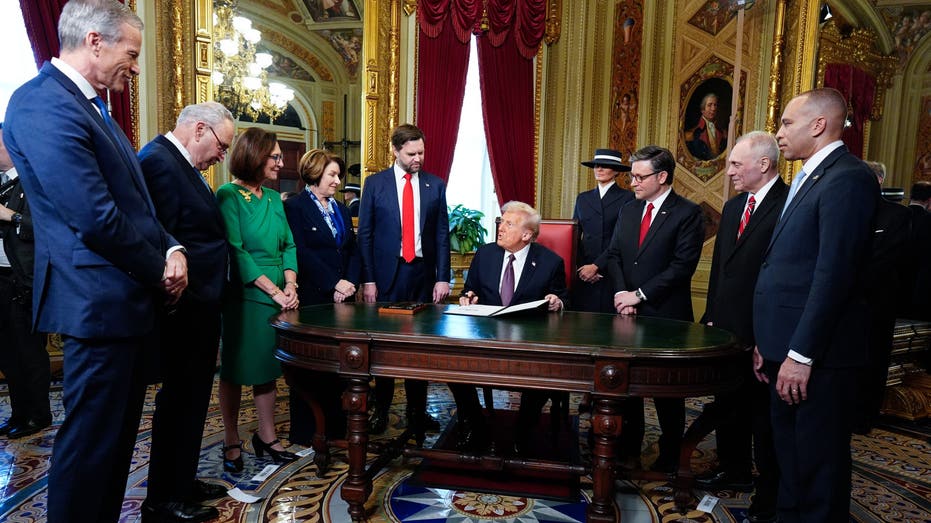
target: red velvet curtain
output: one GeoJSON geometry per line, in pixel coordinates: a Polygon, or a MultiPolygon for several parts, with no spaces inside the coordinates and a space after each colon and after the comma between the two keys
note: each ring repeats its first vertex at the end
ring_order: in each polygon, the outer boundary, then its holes
{"type": "Polygon", "coordinates": [[[417,102],[418,123],[430,140],[430,170],[445,179],[448,175],[456,140],[469,55],[468,44],[471,33],[478,36],[478,53],[484,122],[492,171],[500,204],[515,199],[535,205],[534,140],[534,80],[533,61],[545,32],[546,0],[422,0],[417,4],[420,32],[417,102]],[[466,48],[461,52],[457,44],[461,44],[466,48]]]}
{"type": "MultiPolygon", "coordinates": [[[[60,44],[57,32],[58,19],[67,0],[20,0],[20,6],[23,14],[26,31],[33,50],[37,68],[41,68],[44,63],[60,53],[60,44]]],[[[132,119],[129,88],[120,93],[111,93],[111,113],[114,120],[118,123],[135,147],[135,138],[132,127],[132,119]]],[[[118,0],[124,4],[125,0],[118,0]]]]}
{"type": "Polygon", "coordinates": [[[425,169],[447,181],[452,165],[459,127],[470,52],[470,31],[465,34],[465,42],[460,41],[456,31],[442,28],[444,22],[440,21],[436,37],[430,37],[421,22],[417,87],[417,124],[425,134],[429,152],[425,157],[425,169]]]}
{"type": "Polygon", "coordinates": [[[867,72],[848,64],[827,64],[825,71],[824,86],[837,89],[846,99],[851,110],[849,117],[851,123],[850,127],[845,128],[842,138],[851,152],[862,159],[864,147],[864,127],[871,114],[876,92],[876,79],[867,72]]]}
{"type": "Polygon", "coordinates": [[[500,205],[515,199],[535,206],[534,137],[534,85],[533,62],[521,55],[511,36],[499,47],[494,47],[488,38],[478,38],[478,49],[483,112],[487,144],[492,172],[500,205]]]}

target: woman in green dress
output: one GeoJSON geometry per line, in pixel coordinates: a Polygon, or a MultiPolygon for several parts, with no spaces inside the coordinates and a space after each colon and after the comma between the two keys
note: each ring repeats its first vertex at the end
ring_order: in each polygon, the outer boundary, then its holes
{"type": "Polygon", "coordinates": [[[223,342],[221,356],[219,399],[224,426],[223,468],[233,473],[243,470],[242,450],[238,424],[242,385],[251,385],[258,418],[258,431],[252,435],[252,444],[257,456],[262,457],[266,452],[278,463],[297,459],[294,454],[284,450],[276,435],[274,418],[276,387],[276,379],[283,374],[279,363],[274,357],[275,332],[266,320],[277,311],[294,309],[298,307],[295,245],[288,225],[279,192],[261,186],[265,180],[275,180],[283,164],[281,150],[274,134],[258,128],[250,128],[241,134],[231,152],[229,167],[234,180],[218,188],[217,199],[225,222],[230,251],[230,281],[223,308],[223,342]]]}

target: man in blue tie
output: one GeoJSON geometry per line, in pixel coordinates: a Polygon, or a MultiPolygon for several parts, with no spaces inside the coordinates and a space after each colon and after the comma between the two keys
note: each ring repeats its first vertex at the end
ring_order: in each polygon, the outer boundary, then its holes
{"type": "Polygon", "coordinates": [[[771,386],[771,413],[775,447],[781,475],[777,504],[779,519],[785,522],[848,522],[851,485],[850,440],[858,379],[869,359],[869,305],[866,276],[872,230],[871,224],[880,194],[870,168],[848,151],[841,139],[848,107],[842,95],[834,89],[815,89],[793,98],[785,107],[776,138],[786,160],[802,160],[805,174],[794,186],[762,261],[753,300],[753,325],[757,348],[754,364],[758,378],[771,386]]]}
{"type": "Polygon", "coordinates": [[[67,414],[56,436],[48,479],[48,522],[57,523],[81,521],[118,522],[145,393],[146,343],[155,326],[156,308],[179,297],[187,284],[187,262],[181,246],[159,223],[130,142],[116,126],[110,127],[92,100],[107,90],[120,93],[132,77],[138,74],[143,23],[133,11],[115,0],[72,0],[64,7],[59,22],[60,56],[45,64],[37,76],[18,89],[11,98],[4,124],[4,139],[30,201],[35,234],[34,329],[62,334],[64,361],[63,401],[67,414]]]}
{"type": "Polygon", "coordinates": [[[225,496],[227,490],[219,485],[196,480],[203,429],[212,388],[220,335],[220,298],[227,276],[228,252],[224,223],[213,192],[200,172],[223,160],[234,135],[235,126],[232,113],[216,101],[186,106],[181,112],[174,130],[158,136],[139,152],[140,163],[160,221],[169,233],[184,244],[190,258],[188,287],[174,307],[161,310],[159,363],[161,387],[156,397],[146,501],[143,505],[143,517],[158,516],[161,521],[200,521],[218,517],[217,508],[199,505],[204,501],[225,496]]]}

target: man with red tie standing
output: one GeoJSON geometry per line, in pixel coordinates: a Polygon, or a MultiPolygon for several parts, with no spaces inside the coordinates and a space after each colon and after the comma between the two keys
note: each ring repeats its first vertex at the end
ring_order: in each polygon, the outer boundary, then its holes
{"type": "MultiPolygon", "coordinates": [[[[422,171],[424,155],[424,134],[415,126],[403,123],[393,131],[391,140],[396,161],[392,167],[367,178],[359,212],[358,240],[363,266],[363,296],[366,303],[378,301],[412,301],[442,303],[449,294],[450,264],[449,230],[445,183],[438,177],[422,171]]],[[[427,423],[438,429],[434,421],[426,416],[426,382],[418,380],[405,380],[408,422],[420,436],[427,423]]],[[[371,422],[370,432],[377,435],[386,429],[394,388],[393,378],[377,378],[375,395],[376,409],[371,422]]]]}
{"type": "MultiPolygon", "coordinates": [[[[689,321],[694,321],[690,291],[690,283],[701,253],[704,236],[702,215],[698,205],[680,196],[672,189],[675,161],[671,151],[651,144],[635,152],[631,157],[630,183],[636,199],[622,209],[607,255],[607,269],[615,292],[614,303],[618,314],[631,314],[689,321]]],[[[667,472],[676,470],[685,422],[684,400],[673,398],[654,398],[662,433],[659,443],[659,456],[652,469],[667,472]]],[[[620,457],[628,466],[637,467],[644,431],[643,399],[631,398],[625,402],[623,417],[624,425],[620,440],[620,457]]]]}

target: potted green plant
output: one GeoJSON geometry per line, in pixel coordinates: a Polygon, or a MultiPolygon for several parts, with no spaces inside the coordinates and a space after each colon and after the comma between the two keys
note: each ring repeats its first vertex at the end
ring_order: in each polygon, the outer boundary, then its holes
{"type": "Polygon", "coordinates": [[[481,245],[485,243],[486,230],[482,224],[484,214],[480,211],[466,208],[462,204],[458,204],[448,211],[451,252],[466,253],[473,252],[481,245]]]}
{"type": "Polygon", "coordinates": [[[485,215],[480,211],[468,208],[458,203],[456,206],[448,210],[448,217],[450,236],[451,262],[452,278],[453,287],[450,294],[451,300],[457,300],[465,281],[464,271],[468,270],[477,248],[485,243],[486,231],[481,222],[485,215]]]}

